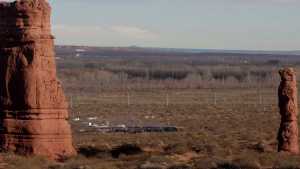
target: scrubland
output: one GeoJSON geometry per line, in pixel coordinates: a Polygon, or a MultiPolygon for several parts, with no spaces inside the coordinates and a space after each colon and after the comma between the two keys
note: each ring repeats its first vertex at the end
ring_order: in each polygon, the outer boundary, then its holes
{"type": "Polygon", "coordinates": [[[78,156],[58,162],[48,161],[42,157],[23,157],[10,154],[3,154],[4,161],[8,163],[7,168],[30,169],[44,168],[49,169],[186,169],[255,169],[266,168],[291,169],[300,168],[300,157],[276,153],[276,136],[280,118],[277,106],[277,87],[279,80],[277,71],[280,67],[291,66],[299,70],[300,64],[284,62],[234,62],[230,63],[216,62],[212,63],[186,59],[144,59],[95,57],[85,58],[62,57],[58,61],[58,75],[61,80],[70,103],[70,121],[73,130],[74,144],[78,151],[78,156]],[[177,126],[180,130],[174,133],[138,133],[140,134],[83,132],[82,129],[86,127],[74,119],[86,120],[93,117],[104,123],[134,125],[168,125],[177,126]]]}

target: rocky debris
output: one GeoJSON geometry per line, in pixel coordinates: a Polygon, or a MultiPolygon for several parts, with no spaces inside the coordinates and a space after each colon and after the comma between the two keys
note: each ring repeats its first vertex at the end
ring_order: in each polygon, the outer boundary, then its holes
{"type": "Polygon", "coordinates": [[[286,68],[279,71],[279,72],[281,79],[280,85],[278,90],[279,108],[280,108],[281,122],[279,130],[277,140],[278,138],[278,151],[281,152],[286,152],[294,154],[299,154],[298,135],[298,124],[297,120],[298,116],[297,93],[296,75],[295,71],[291,68],[286,68]]]}
{"type": "Polygon", "coordinates": [[[20,0],[13,2],[0,2],[0,121],[0,145],[3,150],[7,151],[11,151],[26,155],[41,155],[53,159],[63,158],[75,155],[76,152],[72,144],[72,138],[70,126],[66,119],[68,119],[68,106],[61,85],[56,76],[56,68],[53,37],[51,33],[50,17],[51,13],[51,6],[44,0],[20,0]]]}
{"type": "Polygon", "coordinates": [[[273,142],[269,142],[264,140],[262,141],[261,141],[250,146],[249,148],[254,150],[260,153],[270,152],[274,152],[276,148],[275,148],[277,144],[278,143],[273,142]]]}

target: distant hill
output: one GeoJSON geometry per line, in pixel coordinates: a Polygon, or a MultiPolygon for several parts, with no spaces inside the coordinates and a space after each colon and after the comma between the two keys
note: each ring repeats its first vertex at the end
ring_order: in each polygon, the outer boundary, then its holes
{"type": "Polygon", "coordinates": [[[56,50],[57,56],[62,57],[122,57],[145,58],[149,58],[149,57],[158,59],[162,57],[167,58],[170,60],[178,58],[182,59],[183,58],[191,60],[197,58],[197,60],[205,61],[209,62],[213,61],[220,62],[222,59],[222,63],[228,60],[239,62],[257,61],[258,62],[265,61],[263,62],[271,61],[300,62],[300,50],[292,51],[261,51],[239,50],[229,50],[207,49],[187,49],[165,48],[145,48],[133,46],[131,47],[99,47],[77,46],[56,46],[56,50]]]}
{"type": "Polygon", "coordinates": [[[174,48],[147,48],[134,46],[128,47],[99,47],[79,46],[56,46],[57,50],[62,51],[79,51],[83,50],[88,51],[109,51],[130,52],[143,52],[158,53],[162,52],[163,53],[222,53],[243,54],[268,54],[285,55],[283,54],[290,55],[300,55],[300,50],[288,51],[274,51],[254,50],[232,50],[212,49],[194,49],[174,48]]]}

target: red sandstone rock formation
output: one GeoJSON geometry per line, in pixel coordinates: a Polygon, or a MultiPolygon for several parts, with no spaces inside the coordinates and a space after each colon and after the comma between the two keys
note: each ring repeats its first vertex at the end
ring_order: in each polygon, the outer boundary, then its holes
{"type": "Polygon", "coordinates": [[[281,122],[280,127],[278,134],[278,151],[281,152],[286,152],[294,154],[298,154],[299,152],[298,137],[298,125],[297,121],[298,113],[297,99],[297,95],[296,76],[294,70],[291,68],[287,68],[279,71],[279,73],[281,77],[281,82],[278,90],[279,104],[281,118],[281,122]]]}
{"type": "Polygon", "coordinates": [[[11,3],[5,2],[0,2],[0,121],[0,145],[2,149],[28,155],[33,154],[46,156],[52,159],[71,156],[77,154],[72,145],[72,139],[70,126],[67,121],[68,115],[68,106],[61,85],[57,79],[53,36],[51,35],[50,20],[51,9],[48,3],[44,0],[20,0],[11,3]]]}

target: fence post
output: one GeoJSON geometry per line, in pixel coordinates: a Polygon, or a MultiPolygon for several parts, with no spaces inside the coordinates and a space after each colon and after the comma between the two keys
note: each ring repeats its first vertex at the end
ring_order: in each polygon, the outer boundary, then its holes
{"type": "Polygon", "coordinates": [[[130,105],[130,95],[128,91],[127,93],[127,103],[129,107],[130,105]]]}
{"type": "Polygon", "coordinates": [[[71,94],[70,99],[70,108],[73,109],[73,96],[71,94]]]}
{"type": "Polygon", "coordinates": [[[261,93],[259,93],[259,102],[261,106],[263,103],[263,99],[261,93]]]}
{"type": "Polygon", "coordinates": [[[167,94],[166,97],[166,106],[169,107],[169,94],[167,94]]]}
{"type": "Polygon", "coordinates": [[[214,104],[216,107],[217,103],[217,95],[215,91],[214,93],[214,104]]]}

